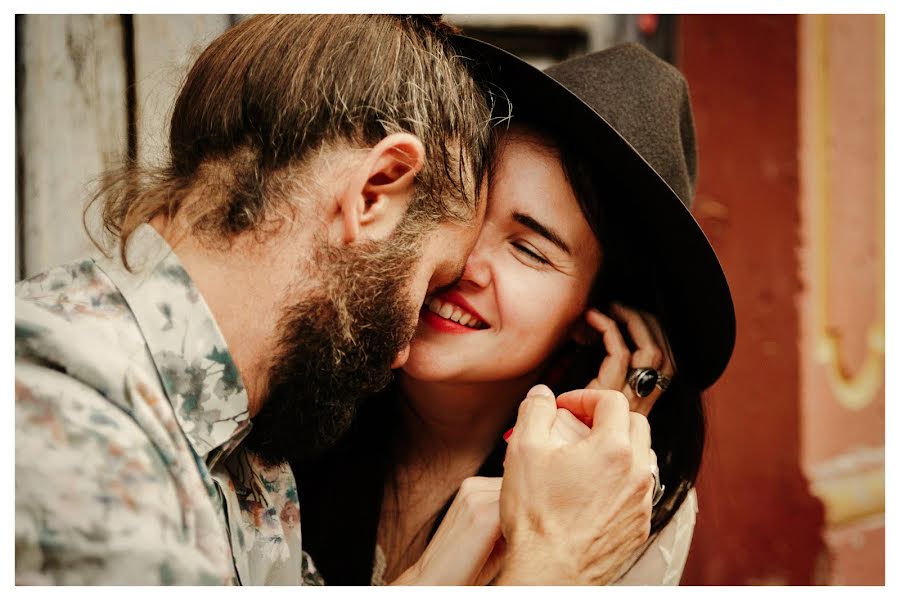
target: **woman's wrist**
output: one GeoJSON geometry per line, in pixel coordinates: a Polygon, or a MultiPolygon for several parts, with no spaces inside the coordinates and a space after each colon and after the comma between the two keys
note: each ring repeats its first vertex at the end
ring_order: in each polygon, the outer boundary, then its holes
{"type": "Polygon", "coordinates": [[[393,581],[388,585],[404,585],[408,586],[413,585],[426,585],[428,584],[422,581],[422,574],[420,565],[420,561],[417,561],[393,581]]]}

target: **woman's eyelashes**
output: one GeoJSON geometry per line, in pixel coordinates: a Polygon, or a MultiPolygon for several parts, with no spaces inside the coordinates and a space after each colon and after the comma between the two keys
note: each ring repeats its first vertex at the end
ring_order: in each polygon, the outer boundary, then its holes
{"type": "Polygon", "coordinates": [[[550,265],[550,261],[545,258],[541,255],[532,247],[521,242],[513,242],[512,245],[519,253],[519,254],[525,256],[527,260],[538,263],[542,265],[550,265]]]}

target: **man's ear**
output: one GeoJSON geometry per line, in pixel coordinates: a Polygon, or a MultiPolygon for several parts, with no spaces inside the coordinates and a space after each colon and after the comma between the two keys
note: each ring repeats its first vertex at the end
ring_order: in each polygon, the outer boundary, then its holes
{"type": "Polygon", "coordinates": [[[402,217],[414,195],[416,175],[422,170],[425,158],[424,146],[417,136],[406,133],[395,133],[387,136],[367,152],[362,162],[352,169],[347,186],[339,199],[339,208],[343,217],[343,240],[348,244],[358,239],[362,228],[371,228],[373,238],[386,237],[402,217]]]}

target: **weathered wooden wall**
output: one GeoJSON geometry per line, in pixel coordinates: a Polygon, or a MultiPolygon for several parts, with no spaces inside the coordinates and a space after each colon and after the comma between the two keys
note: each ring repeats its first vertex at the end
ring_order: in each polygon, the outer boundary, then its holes
{"type": "MultiPolygon", "coordinates": [[[[127,159],[130,138],[137,160],[157,164],[163,157],[167,133],[165,125],[177,90],[190,64],[204,47],[235,20],[229,15],[19,15],[16,22],[17,169],[16,277],[26,277],[94,250],[81,223],[86,201],[103,174],[127,159]]],[[[93,210],[88,221],[96,224],[96,214],[93,210]]]]}
{"type": "Polygon", "coordinates": [[[18,103],[18,190],[20,207],[18,275],[31,275],[57,263],[77,257],[90,248],[82,226],[82,211],[90,182],[123,158],[127,141],[126,72],[124,58],[122,21],[119,16],[99,16],[34,15],[19,18],[17,48],[20,79],[17,83],[18,103]]]}

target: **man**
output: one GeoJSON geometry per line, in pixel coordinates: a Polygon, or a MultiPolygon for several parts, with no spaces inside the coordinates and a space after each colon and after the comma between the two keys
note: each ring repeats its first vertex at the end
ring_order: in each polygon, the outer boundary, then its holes
{"type": "MultiPolygon", "coordinates": [[[[297,15],[251,17],[215,40],[191,68],[172,112],[169,163],[156,174],[132,166],[102,191],[104,226],[119,247],[113,256],[61,266],[16,285],[16,575],[19,583],[123,584],[130,583],[320,583],[314,567],[302,550],[296,486],[287,459],[315,455],[345,432],[360,397],[383,387],[404,360],[425,295],[457,280],[484,216],[484,179],[491,158],[490,111],[486,97],[452,47],[443,26],[428,19],[382,15],[297,15]]],[[[531,528],[541,499],[538,493],[507,521],[523,532],[509,548],[504,583],[576,581],[572,573],[537,570],[547,562],[534,548],[559,547],[571,520],[550,528],[531,528]]],[[[561,470],[546,431],[533,426],[529,473],[510,480],[509,488],[528,498],[532,477],[561,470]]],[[[602,468],[610,455],[627,464],[648,445],[641,440],[629,447],[565,457],[602,468]]],[[[554,399],[539,395],[523,403],[523,422],[543,423],[554,399]]],[[[596,527],[635,538],[645,535],[643,522],[617,522],[614,515],[596,527]]],[[[610,561],[623,553],[604,546],[593,553],[610,561]]],[[[609,486],[631,485],[628,469],[609,486]]]]}

